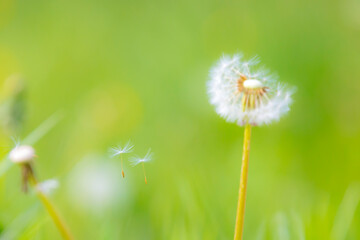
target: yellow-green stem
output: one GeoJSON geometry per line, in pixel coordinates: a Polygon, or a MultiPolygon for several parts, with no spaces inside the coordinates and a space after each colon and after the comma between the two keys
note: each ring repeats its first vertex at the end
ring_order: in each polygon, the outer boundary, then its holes
{"type": "Polygon", "coordinates": [[[36,179],[32,173],[29,176],[29,183],[35,188],[36,192],[37,195],[44,206],[46,208],[54,223],[60,232],[63,238],[64,239],[68,240],[72,240],[73,238],[68,228],[64,222],[60,217],[56,210],[45,194],[39,189],[37,185],[38,183],[36,179]]]}
{"type": "Polygon", "coordinates": [[[247,186],[248,171],[249,155],[250,146],[251,130],[251,125],[247,124],[245,127],[244,137],[243,150],[242,164],[241,171],[240,184],[239,191],[239,195],[237,208],[237,212],[235,228],[234,240],[242,240],[243,234],[244,219],[245,211],[246,192],[247,186]]]}

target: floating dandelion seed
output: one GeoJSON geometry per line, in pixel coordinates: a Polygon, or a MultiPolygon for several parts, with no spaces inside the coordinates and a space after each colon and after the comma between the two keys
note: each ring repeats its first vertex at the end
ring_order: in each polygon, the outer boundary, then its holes
{"type": "Polygon", "coordinates": [[[234,240],[242,240],[243,231],[246,193],[251,130],[251,126],[259,126],[264,124],[268,124],[274,121],[279,120],[282,115],[289,111],[289,107],[292,101],[291,96],[293,91],[288,89],[283,85],[277,83],[271,75],[269,75],[267,70],[256,68],[259,61],[256,57],[248,61],[243,61],[241,53],[231,57],[225,56],[212,68],[208,85],[208,93],[210,97],[210,103],[214,105],[218,114],[230,122],[236,122],[241,126],[245,126],[243,153],[241,172],[239,194],[236,219],[234,240]]]}
{"type": "Polygon", "coordinates": [[[144,178],[145,178],[145,182],[147,185],[147,179],[146,177],[145,164],[143,163],[151,161],[153,156],[153,152],[152,154],[151,149],[149,149],[147,153],[143,158],[137,157],[135,157],[130,160],[133,167],[134,166],[135,166],[141,163],[143,168],[144,178]]]}
{"type": "Polygon", "coordinates": [[[130,141],[128,141],[124,147],[119,146],[111,148],[110,151],[112,155],[112,157],[120,156],[121,161],[121,165],[122,175],[124,179],[125,175],[123,168],[123,158],[122,156],[123,154],[132,152],[133,150],[134,145],[131,145],[130,141]]]}
{"type": "Polygon", "coordinates": [[[289,112],[289,106],[292,101],[291,97],[293,90],[287,90],[285,86],[280,84],[275,81],[274,76],[270,75],[268,71],[264,69],[255,67],[259,62],[258,58],[253,58],[248,61],[243,61],[241,53],[231,57],[227,56],[223,56],[219,62],[212,68],[208,85],[208,92],[210,97],[210,101],[215,107],[218,114],[230,122],[236,122],[241,126],[248,124],[253,125],[258,125],[268,124],[279,119],[284,113],[289,112]]]}
{"type": "Polygon", "coordinates": [[[135,146],[131,145],[130,141],[128,141],[124,147],[119,146],[111,148],[112,156],[114,157],[118,155],[124,154],[125,153],[129,153],[133,151],[133,147],[135,146]]]}

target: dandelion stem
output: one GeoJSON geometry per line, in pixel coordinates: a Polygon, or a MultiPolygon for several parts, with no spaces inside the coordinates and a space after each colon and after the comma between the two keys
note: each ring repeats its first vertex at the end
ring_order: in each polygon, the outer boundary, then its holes
{"type": "Polygon", "coordinates": [[[122,154],[120,155],[121,163],[122,176],[124,179],[125,175],[123,168],[123,159],[122,154]]]}
{"type": "Polygon", "coordinates": [[[35,189],[37,195],[44,206],[47,210],[53,221],[60,232],[63,238],[64,239],[68,240],[72,240],[73,239],[72,235],[70,231],[64,222],[60,217],[58,213],[48,198],[37,186],[38,182],[34,175],[32,173],[28,175],[29,182],[35,189]]]}
{"type": "Polygon", "coordinates": [[[240,181],[239,194],[237,209],[236,223],[235,227],[235,231],[234,240],[242,240],[243,234],[244,217],[245,213],[245,205],[246,195],[247,183],[248,173],[249,153],[250,147],[251,129],[251,125],[248,123],[245,127],[244,137],[243,150],[242,162],[241,173],[240,181]]]}

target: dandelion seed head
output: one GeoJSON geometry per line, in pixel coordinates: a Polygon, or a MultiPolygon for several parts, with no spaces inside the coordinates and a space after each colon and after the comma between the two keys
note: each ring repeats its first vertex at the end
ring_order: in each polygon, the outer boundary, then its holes
{"type": "Polygon", "coordinates": [[[112,157],[119,156],[119,155],[132,152],[133,150],[134,145],[131,145],[130,141],[128,141],[125,145],[124,147],[119,146],[111,148],[110,151],[112,157]]]}
{"type": "Polygon", "coordinates": [[[147,162],[151,161],[153,157],[153,152],[152,154],[151,149],[149,149],[147,153],[144,157],[140,158],[142,157],[134,157],[130,159],[131,165],[134,166],[138,165],[138,164],[147,162]]]}
{"type": "Polygon", "coordinates": [[[233,56],[224,55],[220,60],[211,70],[210,75],[210,79],[208,82],[208,93],[210,97],[210,103],[215,106],[216,112],[222,117],[231,122],[236,122],[241,126],[247,123],[254,125],[260,125],[267,124],[279,120],[282,115],[289,111],[289,107],[292,101],[291,96],[293,92],[283,85],[277,83],[275,76],[270,74],[267,69],[256,67],[260,60],[256,57],[244,62],[242,54],[237,54],[233,56]]]}
{"type": "Polygon", "coordinates": [[[19,164],[31,162],[34,159],[35,155],[35,151],[33,147],[26,145],[16,145],[11,151],[9,154],[9,159],[13,162],[19,164]]]}

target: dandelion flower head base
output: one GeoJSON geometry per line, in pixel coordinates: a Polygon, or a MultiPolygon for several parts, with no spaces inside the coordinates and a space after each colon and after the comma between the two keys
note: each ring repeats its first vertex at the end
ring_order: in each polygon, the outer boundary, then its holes
{"type": "Polygon", "coordinates": [[[286,88],[275,81],[273,76],[269,75],[267,70],[256,68],[256,66],[259,62],[256,57],[248,61],[243,61],[242,56],[238,54],[231,57],[225,56],[212,68],[208,85],[208,92],[210,97],[210,101],[215,107],[218,114],[230,122],[236,122],[240,125],[244,125],[248,123],[252,125],[263,125],[279,119],[282,115],[288,111],[291,103],[291,96],[292,92],[285,89],[286,88]]]}
{"type": "Polygon", "coordinates": [[[263,104],[263,100],[264,96],[266,96],[267,88],[268,87],[264,87],[261,81],[254,79],[250,79],[243,81],[240,78],[238,81],[238,88],[239,94],[242,93],[242,98],[241,102],[242,106],[242,111],[244,112],[248,111],[252,109],[255,109],[263,104]]]}

